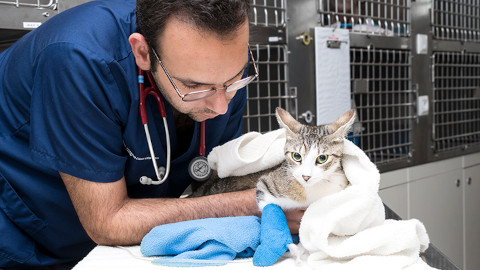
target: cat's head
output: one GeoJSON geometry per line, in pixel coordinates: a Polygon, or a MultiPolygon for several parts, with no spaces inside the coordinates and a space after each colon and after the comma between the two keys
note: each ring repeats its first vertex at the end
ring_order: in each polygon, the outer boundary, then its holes
{"type": "Polygon", "coordinates": [[[341,160],[343,153],[343,141],[354,122],[355,118],[355,110],[348,110],[333,122],[327,125],[317,126],[312,126],[304,125],[295,120],[288,112],[280,108],[276,108],[276,115],[280,126],[286,130],[285,156],[287,161],[290,165],[291,172],[297,181],[306,186],[313,185],[323,180],[335,178],[336,174],[343,173],[342,169],[341,160]]]}

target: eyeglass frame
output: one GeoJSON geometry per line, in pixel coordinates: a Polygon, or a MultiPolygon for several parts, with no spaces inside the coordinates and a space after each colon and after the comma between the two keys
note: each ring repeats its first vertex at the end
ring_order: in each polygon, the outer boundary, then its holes
{"type": "Polygon", "coordinates": [[[179,90],[163,63],[159,58],[157,53],[156,53],[155,49],[151,48],[155,57],[159,63],[170,82],[178,95],[184,102],[189,102],[201,100],[209,97],[215,94],[219,90],[223,89],[227,92],[237,91],[242,88],[246,86],[259,77],[258,69],[255,63],[255,60],[249,44],[249,52],[252,63],[255,70],[255,74],[246,77],[236,81],[228,85],[221,88],[216,88],[194,91],[186,94],[182,94],[179,90]],[[191,99],[184,99],[190,95],[205,93],[209,93],[208,92],[212,93],[207,95],[199,98],[191,99]],[[249,81],[239,88],[228,91],[228,88],[233,85],[243,81],[249,81]]]}

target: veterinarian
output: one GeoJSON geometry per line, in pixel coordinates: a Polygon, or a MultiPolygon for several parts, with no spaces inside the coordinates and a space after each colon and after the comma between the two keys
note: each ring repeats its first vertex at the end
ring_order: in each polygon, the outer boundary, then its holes
{"type": "MultiPolygon", "coordinates": [[[[106,0],[90,2],[62,12],[22,38],[0,55],[0,268],[29,268],[48,265],[50,269],[69,269],[96,245],[136,245],[154,227],[161,224],[201,218],[259,214],[255,198],[255,190],[190,199],[178,198],[192,181],[187,171],[190,161],[199,155],[200,123],[205,121],[205,152],[240,135],[243,110],[246,99],[245,88],[228,92],[224,88],[256,72],[247,68],[250,61],[249,49],[248,0],[195,1],[191,0],[106,0]],[[165,110],[171,145],[171,167],[167,180],[161,185],[142,185],[139,180],[144,175],[156,180],[148,143],[139,112],[139,92],[138,69],[151,72],[160,91],[165,110]],[[210,90],[209,95],[197,100],[186,102],[181,98],[192,91],[210,90]]],[[[148,97],[145,104],[150,136],[157,164],[165,167],[167,152],[165,128],[155,99],[148,97]]],[[[287,213],[292,232],[297,231],[302,211],[287,213]]]]}

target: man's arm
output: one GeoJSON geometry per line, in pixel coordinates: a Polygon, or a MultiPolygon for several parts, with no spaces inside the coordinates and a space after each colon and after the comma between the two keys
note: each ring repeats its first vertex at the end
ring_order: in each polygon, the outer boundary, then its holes
{"type": "Polygon", "coordinates": [[[83,227],[92,240],[98,244],[107,245],[135,245],[140,243],[142,238],[153,228],[158,225],[188,220],[215,217],[254,215],[259,215],[255,197],[255,189],[231,193],[220,194],[204,197],[180,199],[176,198],[132,199],[127,196],[126,184],[124,178],[112,183],[101,183],[88,181],[65,174],[60,173],[83,227]]]}

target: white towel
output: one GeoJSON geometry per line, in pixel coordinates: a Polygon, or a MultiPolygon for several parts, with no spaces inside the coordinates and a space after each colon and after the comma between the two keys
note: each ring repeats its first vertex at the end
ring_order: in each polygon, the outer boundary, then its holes
{"type": "MultiPolygon", "coordinates": [[[[306,252],[303,257],[310,268],[323,270],[352,269],[380,269],[398,269],[417,270],[432,269],[420,259],[419,252],[425,251],[429,244],[429,239],[424,226],[420,221],[414,219],[406,221],[385,220],[385,214],[383,204],[378,194],[380,175],[375,165],[369,159],[364,152],[349,140],[344,140],[344,155],[342,164],[350,185],[344,190],[322,198],[308,207],[300,225],[300,236],[301,244],[306,252]]],[[[210,165],[217,170],[220,177],[235,175],[242,175],[255,172],[275,166],[284,160],[284,154],[285,134],[283,128],[264,134],[252,132],[242,136],[221,146],[215,147],[208,157],[210,165]]]]}
{"type": "Polygon", "coordinates": [[[286,138],[284,129],[280,129],[263,134],[255,132],[250,132],[243,135],[236,139],[214,148],[208,156],[208,161],[211,168],[217,170],[218,176],[222,178],[230,176],[240,176],[256,172],[273,167],[284,161],[284,147],[286,138]]]}
{"type": "Polygon", "coordinates": [[[301,244],[307,251],[304,257],[307,261],[308,265],[315,269],[432,269],[420,259],[419,253],[428,249],[429,239],[424,226],[420,221],[414,219],[406,221],[384,220],[385,215],[383,204],[378,194],[380,176],[376,167],[368,158],[363,151],[349,141],[344,140],[344,150],[343,167],[350,184],[346,189],[318,200],[308,207],[300,225],[300,238],[301,244]]]}

